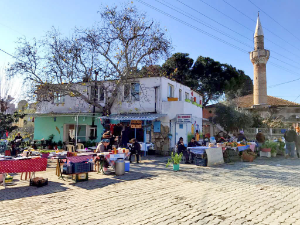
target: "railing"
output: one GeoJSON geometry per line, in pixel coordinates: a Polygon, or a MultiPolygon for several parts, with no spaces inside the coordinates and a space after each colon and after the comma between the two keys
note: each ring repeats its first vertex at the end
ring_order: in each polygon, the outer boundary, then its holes
{"type": "Polygon", "coordinates": [[[248,129],[244,129],[244,133],[247,138],[247,139],[251,140],[255,140],[257,132],[260,131],[264,134],[266,138],[271,139],[282,137],[283,137],[284,134],[287,129],[288,131],[288,128],[246,128],[248,129]]]}

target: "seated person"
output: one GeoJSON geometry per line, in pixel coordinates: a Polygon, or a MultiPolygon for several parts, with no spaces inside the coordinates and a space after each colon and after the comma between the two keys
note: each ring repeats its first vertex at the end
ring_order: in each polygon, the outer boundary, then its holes
{"type": "Polygon", "coordinates": [[[132,163],[131,158],[134,153],[136,156],[137,163],[139,163],[139,156],[141,152],[141,147],[139,143],[138,143],[136,139],[131,140],[133,141],[132,145],[130,149],[130,156],[129,158],[131,164],[131,161],[132,163]]]}
{"type": "Polygon", "coordinates": [[[201,145],[199,143],[195,141],[195,137],[194,137],[190,140],[192,141],[188,143],[188,147],[196,147],[201,145]]]}
{"type": "Polygon", "coordinates": [[[180,137],[178,142],[177,145],[178,150],[178,154],[182,153],[185,158],[185,163],[189,163],[189,155],[187,150],[183,142],[183,138],[181,137],[180,137]]]}
{"type": "Polygon", "coordinates": [[[110,144],[110,140],[108,139],[103,139],[99,144],[96,149],[96,152],[100,153],[103,152],[109,152],[107,151],[112,150],[112,146],[110,144]]]}

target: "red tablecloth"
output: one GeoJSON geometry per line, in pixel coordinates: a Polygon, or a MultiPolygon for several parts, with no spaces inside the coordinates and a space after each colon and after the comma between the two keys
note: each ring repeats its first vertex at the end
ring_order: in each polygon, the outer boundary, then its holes
{"type": "Polygon", "coordinates": [[[29,172],[46,171],[47,163],[47,159],[43,158],[37,158],[35,159],[30,159],[18,160],[14,160],[0,161],[0,174],[3,173],[16,173],[29,172]]]}

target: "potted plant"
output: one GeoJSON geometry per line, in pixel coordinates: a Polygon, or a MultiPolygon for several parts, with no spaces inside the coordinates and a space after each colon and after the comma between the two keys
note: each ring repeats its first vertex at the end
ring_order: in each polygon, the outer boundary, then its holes
{"type": "Polygon", "coordinates": [[[168,101],[178,101],[178,98],[172,97],[168,97],[168,101]]]}
{"type": "Polygon", "coordinates": [[[270,141],[266,141],[261,147],[261,151],[264,152],[271,152],[272,144],[271,145],[270,141]]]}
{"type": "Polygon", "coordinates": [[[272,157],[276,157],[277,154],[277,150],[279,146],[279,143],[275,142],[270,142],[271,150],[271,155],[272,157]]]}
{"type": "Polygon", "coordinates": [[[168,158],[168,163],[166,165],[167,168],[170,164],[173,164],[173,169],[174,171],[178,171],[179,169],[179,165],[181,161],[183,155],[181,152],[180,154],[176,153],[174,155],[173,151],[171,154],[171,158],[169,160],[168,158]]]}
{"type": "Polygon", "coordinates": [[[42,150],[41,152],[40,150],[41,156],[41,158],[48,158],[49,155],[51,151],[46,150],[42,150]]]}
{"type": "Polygon", "coordinates": [[[61,140],[59,140],[57,144],[58,149],[62,149],[63,144],[61,140]]]}
{"type": "Polygon", "coordinates": [[[280,137],[278,140],[278,150],[277,154],[284,155],[285,155],[285,141],[284,143],[280,137]]]}
{"type": "Polygon", "coordinates": [[[52,149],[53,148],[53,144],[54,134],[51,134],[48,138],[48,149],[52,149]]]}

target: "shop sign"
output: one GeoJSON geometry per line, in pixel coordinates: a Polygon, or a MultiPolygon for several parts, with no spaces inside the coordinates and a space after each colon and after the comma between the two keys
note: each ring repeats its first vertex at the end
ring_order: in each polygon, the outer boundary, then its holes
{"type": "Polygon", "coordinates": [[[191,123],[192,121],[192,115],[190,114],[178,114],[177,117],[177,123],[191,123]]]}
{"type": "Polygon", "coordinates": [[[142,128],[142,121],[140,120],[132,120],[131,123],[131,128],[139,129],[142,128]]]}

